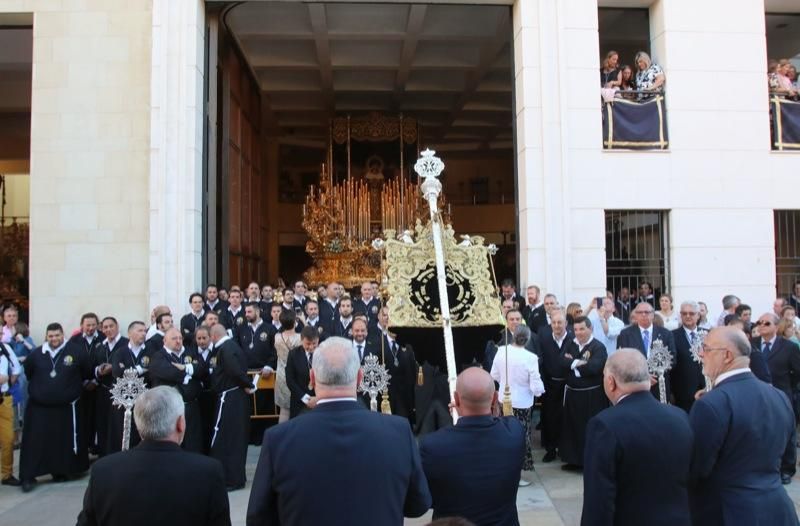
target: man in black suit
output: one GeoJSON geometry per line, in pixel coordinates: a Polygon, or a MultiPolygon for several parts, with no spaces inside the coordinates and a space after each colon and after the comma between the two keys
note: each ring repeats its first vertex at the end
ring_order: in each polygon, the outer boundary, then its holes
{"type": "Polygon", "coordinates": [[[353,301],[353,314],[362,314],[366,315],[369,327],[372,328],[377,324],[379,310],[381,306],[381,303],[379,299],[373,296],[374,289],[372,283],[368,282],[364,282],[361,286],[361,297],[353,301]]]}
{"type": "Polygon", "coordinates": [[[241,349],[228,335],[223,325],[217,324],[210,328],[210,334],[215,350],[215,363],[210,374],[212,388],[217,396],[214,414],[214,428],[210,445],[210,455],[222,463],[225,475],[225,484],[230,491],[243,488],[246,482],[245,466],[246,462],[250,419],[250,405],[249,400],[254,391],[252,380],[247,374],[247,364],[245,355],[241,349]]]}
{"type": "Polygon", "coordinates": [[[220,299],[217,286],[213,284],[208,284],[206,290],[206,302],[203,308],[207,311],[212,311],[216,312],[218,316],[222,316],[228,306],[227,302],[220,299]]]}
{"type": "Polygon", "coordinates": [[[532,329],[536,323],[537,318],[546,315],[543,303],[540,298],[541,292],[540,288],[536,285],[532,285],[527,287],[526,293],[527,297],[527,303],[521,310],[524,319],[528,327],[532,329]]]}
{"type": "Polygon", "coordinates": [[[491,375],[477,367],[466,368],[458,377],[454,397],[454,404],[460,416],[457,424],[424,436],[419,443],[423,468],[432,494],[433,519],[445,517],[461,517],[476,524],[519,525],[516,500],[525,447],[524,430],[518,420],[512,417],[497,418],[492,415],[492,409],[498,399],[491,375]]]}
{"type": "Polygon", "coordinates": [[[332,334],[335,322],[339,319],[339,287],[337,282],[332,282],[327,284],[326,289],[326,297],[318,299],[319,305],[319,312],[321,323],[324,329],[328,334],[332,334]]]}
{"type": "Polygon", "coordinates": [[[638,526],[643,524],[642,517],[646,517],[647,526],[670,526],[690,523],[687,487],[693,442],[693,436],[686,413],[677,408],[657,402],[649,393],[650,379],[647,363],[640,351],[633,349],[619,349],[607,360],[604,372],[604,391],[613,406],[601,412],[590,420],[587,429],[584,468],[584,498],[581,525],[586,526],[638,526]]]}
{"type": "Polygon", "coordinates": [[[238,289],[232,289],[229,294],[229,305],[219,320],[227,329],[231,331],[232,337],[238,341],[238,331],[246,324],[245,314],[245,310],[242,305],[242,292],[238,289]]]}
{"type": "Polygon", "coordinates": [[[563,410],[563,402],[566,378],[568,370],[563,360],[563,354],[575,344],[567,331],[566,314],[562,308],[553,308],[550,313],[551,323],[547,330],[542,331],[540,340],[541,352],[541,362],[540,366],[542,378],[545,386],[545,393],[542,399],[541,422],[541,430],[542,444],[546,451],[543,462],[547,463],[555,460],[560,441],[563,410]]]}
{"type": "Polygon", "coordinates": [[[331,330],[327,332],[333,336],[344,337],[352,340],[352,338],[353,307],[352,300],[348,297],[344,297],[339,300],[339,317],[331,324],[331,330]]]}
{"type": "Polygon", "coordinates": [[[562,469],[577,469],[583,465],[586,439],[586,427],[590,419],[609,405],[603,389],[603,371],[607,357],[607,351],[601,342],[593,338],[592,323],[587,317],[581,316],[575,318],[573,325],[575,340],[566,348],[560,362],[566,373],[566,381],[562,425],[559,448],[560,458],[566,463],[562,469]]]}
{"type": "Polygon", "coordinates": [[[112,317],[105,317],[101,323],[101,329],[106,338],[99,346],[95,347],[93,358],[94,375],[98,382],[98,394],[95,401],[95,414],[97,445],[98,456],[104,456],[108,451],[109,429],[109,420],[112,409],[112,403],[111,396],[109,391],[113,385],[114,381],[112,373],[113,369],[112,364],[113,357],[118,350],[127,348],[128,339],[120,335],[118,321],[112,317]]]}
{"type": "Polygon", "coordinates": [[[773,387],[755,378],[748,366],[751,347],[744,334],[737,328],[724,327],[711,329],[702,346],[703,371],[713,382],[714,388],[696,401],[690,413],[690,424],[696,437],[691,468],[690,503],[693,524],[706,526],[727,525],[798,525],[798,520],[794,505],[782,487],[778,459],[787,449],[795,447],[794,431],[795,421],[791,405],[785,395],[773,387]]]}
{"type": "Polygon", "coordinates": [[[707,331],[698,328],[699,314],[699,305],[694,301],[684,301],[680,306],[681,327],[672,331],[676,352],[676,359],[674,367],[669,371],[672,390],[676,405],[688,413],[695,400],[695,395],[698,390],[705,388],[705,380],[702,373],[702,368],[699,362],[695,360],[691,351],[692,347],[703,338],[707,331]]]}
{"type": "Polygon", "coordinates": [[[315,351],[310,379],[317,396],[316,407],[307,414],[271,428],[265,434],[247,509],[247,526],[259,526],[285,524],[320,524],[333,525],[374,524],[383,526],[402,525],[404,516],[417,517],[425,513],[432,503],[415,440],[406,419],[368,411],[356,401],[356,388],[363,375],[349,341],[334,337],[327,340],[315,351]]]}
{"type": "Polygon", "coordinates": [[[149,390],[138,399],[134,409],[134,417],[143,441],[135,448],[125,452],[114,454],[97,461],[93,466],[82,509],[77,520],[77,526],[113,525],[118,526],[140,526],[144,524],[180,526],[230,526],[229,504],[221,465],[215,460],[181,450],[180,446],[185,430],[184,406],[182,398],[173,388],[163,386],[149,390]],[[146,491],[142,490],[142,481],[146,481],[146,491]]]}
{"type": "MultiPolygon", "coordinates": [[[[99,450],[96,440],[96,415],[95,415],[98,379],[95,377],[85,384],[78,407],[81,414],[82,428],[82,433],[88,440],[89,452],[97,454],[99,450]]],[[[82,314],[80,324],[80,332],[69,339],[68,343],[85,351],[89,363],[93,366],[93,361],[97,351],[104,339],[103,335],[98,330],[100,320],[94,312],[82,314]]]]}
{"type": "Polygon", "coordinates": [[[524,301],[522,297],[517,294],[515,281],[509,278],[505,278],[501,283],[500,297],[501,303],[506,300],[512,300],[512,308],[521,309],[524,305],[524,301]]]}
{"type": "Polygon", "coordinates": [[[553,309],[558,308],[558,302],[557,297],[553,294],[545,294],[543,302],[544,316],[538,316],[533,318],[531,328],[537,335],[551,323],[550,316],[553,309]]]}
{"type": "MultiPolygon", "coordinates": [[[[617,341],[617,348],[633,348],[639,350],[648,359],[653,343],[660,340],[669,351],[672,356],[672,365],[675,366],[676,352],[673,335],[669,330],[653,325],[654,309],[649,301],[641,301],[634,309],[635,322],[621,331],[617,341]]],[[[667,402],[671,395],[670,375],[666,375],[665,380],[667,402]]],[[[651,390],[655,398],[660,399],[658,383],[654,383],[651,390]]]]}
{"type": "Polygon", "coordinates": [[[389,330],[390,325],[388,307],[382,307],[379,313],[378,321],[372,333],[368,335],[368,346],[373,349],[381,359],[390,375],[388,390],[392,414],[408,418],[413,423],[414,409],[414,399],[416,380],[416,370],[417,366],[413,348],[409,345],[404,345],[397,340],[397,335],[389,330]]]}
{"type": "Polygon", "coordinates": [[[328,335],[326,332],[319,313],[319,302],[312,299],[306,301],[304,308],[305,318],[305,326],[310,326],[317,330],[320,337],[320,341],[324,341],[328,335]]]}
{"type": "Polygon", "coordinates": [[[196,328],[202,325],[204,321],[206,313],[203,296],[199,293],[192,293],[189,298],[189,302],[191,311],[185,315],[180,320],[180,331],[184,345],[187,347],[194,347],[193,336],[196,328]]]}
{"type": "MultiPolygon", "coordinates": [[[[757,325],[760,336],[751,340],[751,346],[754,351],[760,351],[766,361],[772,381],[773,386],[784,393],[790,401],[793,401],[793,393],[800,374],[800,350],[796,344],[782,337],[777,335],[777,329],[778,317],[772,313],[764,313],[759,318],[757,325]]],[[[796,448],[793,446],[787,449],[781,460],[781,477],[784,484],[790,483],[796,471],[796,448]]],[[[794,408],[795,416],[798,410],[794,408]]]]}
{"type": "Polygon", "coordinates": [[[312,366],[314,353],[319,343],[319,333],[311,327],[305,327],[301,333],[301,346],[291,350],[288,355],[285,373],[287,386],[290,392],[290,419],[295,417],[314,408],[317,400],[311,381],[310,371],[312,366]]]}
{"type": "Polygon", "coordinates": [[[301,280],[297,280],[293,285],[293,297],[292,302],[293,308],[297,314],[304,312],[305,305],[308,300],[306,296],[307,289],[306,284],[301,280]]]}

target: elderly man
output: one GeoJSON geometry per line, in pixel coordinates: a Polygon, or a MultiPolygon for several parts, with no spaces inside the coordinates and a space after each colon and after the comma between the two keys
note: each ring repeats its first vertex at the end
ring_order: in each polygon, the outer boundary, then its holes
{"type": "Polygon", "coordinates": [[[735,311],[741,302],[741,300],[735,295],[730,294],[726,295],[722,298],[722,303],[723,309],[719,316],[717,320],[716,326],[724,326],[724,321],[726,316],[730,314],[735,314],[735,311]]]}
{"type": "Polygon", "coordinates": [[[714,388],[696,401],[690,413],[690,423],[696,438],[691,469],[690,506],[693,523],[708,526],[733,524],[796,525],[798,520],[793,503],[782,487],[778,460],[789,446],[794,447],[793,441],[795,421],[791,405],[785,395],[773,387],[756,379],[749,369],[750,344],[740,330],[728,326],[711,330],[702,346],[703,373],[712,380],[714,388]]]}
{"type": "Polygon", "coordinates": [[[692,349],[708,331],[698,328],[699,314],[699,304],[694,301],[683,301],[680,306],[681,327],[672,331],[676,349],[676,362],[670,373],[670,378],[676,405],[688,413],[694,401],[696,392],[705,387],[705,383],[700,364],[693,358],[692,349]]]}
{"type": "Polygon", "coordinates": [[[247,513],[247,526],[282,524],[363,524],[402,525],[404,516],[417,517],[429,510],[431,499],[416,443],[406,418],[369,412],[356,399],[356,389],[363,376],[350,341],[333,336],[319,346],[314,355],[310,379],[317,398],[316,407],[306,415],[269,429],[265,434],[251,492],[247,513]]]}
{"type": "Polygon", "coordinates": [[[497,418],[492,415],[492,406],[498,401],[494,383],[488,373],[477,367],[469,367],[458,376],[454,404],[460,416],[457,424],[424,436],[420,443],[422,463],[432,495],[434,519],[445,517],[461,517],[476,524],[518,524],[516,499],[524,449],[524,431],[519,421],[511,417],[497,418]]]}
{"type": "Polygon", "coordinates": [[[602,411],[588,422],[585,455],[584,498],[581,526],[602,525],[641,525],[643,516],[649,526],[670,526],[690,523],[687,489],[692,448],[692,433],[686,413],[677,408],[657,402],[649,393],[650,379],[647,362],[637,349],[620,349],[607,360],[604,372],[604,390],[613,407],[602,411]]]}
{"type": "Polygon", "coordinates": [[[545,393],[542,399],[541,420],[541,440],[546,453],[542,461],[546,463],[556,460],[558,447],[560,442],[565,384],[565,380],[568,370],[562,359],[564,353],[574,345],[567,330],[566,315],[563,309],[557,307],[550,311],[551,322],[549,330],[541,336],[541,373],[545,388],[545,393]]]}
{"type": "Polygon", "coordinates": [[[95,462],[84,498],[83,509],[78,517],[77,526],[109,525],[120,526],[140,526],[144,524],[179,526],[221,526],[230,525],[229,506],[222,469],[218,462],[200,455],[185,453],[179,448],[185,432],[184,404],[180,394],[171,387],[161,386],[144,393],[136,402],[134,416],[142,441],[136,448],[106,457],[95,462]],[[146,480],[146,490],[141,489],[146,480]]]}
{"type": "MultiPolygon", "coordinates": [[[[642,302],[637,304],[633,311],[631,325],[622,330],[617,340],[617,348],[634,348],[640,351],[646,359],[650,357],[650,351],[654,342],[659,341],[668,348],[672,356],[672,362],[674,366],[676,353],[673,335],[669,330],[653,324],[654,316],[654,310],[651,304],[647,302],[642,302]]],[[[667,397],[669,400],[671,393],[671,384],[669,375],[665,380],[667,397]]],[[[651,390],[654,397],[659,398],[659,386],[655,383],[651,390]]]]}

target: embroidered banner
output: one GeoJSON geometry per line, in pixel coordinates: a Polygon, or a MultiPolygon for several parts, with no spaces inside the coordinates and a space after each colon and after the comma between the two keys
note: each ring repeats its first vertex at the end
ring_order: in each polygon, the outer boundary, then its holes
{"type": "Polygon", "coordinates": [[[770,101],[770,110],[772,122],[772,142],[774,150],[800,150],[800,103],[791,101],[777,97],[772,97],[770,101]]]}
{"type": "Polygon", "coordinates": [[[640,102],[618,99],[604,104],[603,113],[603,133],[604,149],[635,149],[639,150],[668,149],[668,140],[664,99],[663,95],[658,95],[648,100],[640,102]]]}

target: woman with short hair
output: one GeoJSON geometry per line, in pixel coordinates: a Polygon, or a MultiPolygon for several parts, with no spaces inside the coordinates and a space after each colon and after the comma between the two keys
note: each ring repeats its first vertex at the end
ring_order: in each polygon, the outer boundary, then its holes
{"type": "MultiPolygon", "coordinates": [[[[521,324],[514,332],[512,342],[508,345],[500,346],[492,365],[491,372],[492,378],[499,383],[499,399],[503,399],[506,383],[510,388],[513,413],[523,426],[525,433],[525,450],[522,470],[533,470],[532,442],[531,433],[531,416],[535,397],[542,395],[546,391],[539,372],[537,356],[525,348],[531,336],[530,328],[521,324]]],[[[531,482],[524,480],[521,475],[519,486],[528,486],[531,482]]]]}
{"type": "MultiPolygon", "coordinates": [[[[637,72],[635,78],[635,86],[637,91],[654,92],[658,92],[663,91],[663,86],[665,82],[665,75],[662,68],[658,64],[654,63],[648,53],[641,51],[635,55],[635,64],[637,68],[637,72]]],[[[640,95],[640,98],[646,98],[647,96],[640,95]]]]}

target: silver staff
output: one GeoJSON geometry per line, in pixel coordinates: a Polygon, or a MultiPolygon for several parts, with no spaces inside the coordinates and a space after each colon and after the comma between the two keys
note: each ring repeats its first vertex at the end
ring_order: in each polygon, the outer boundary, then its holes
{"type": "MultiPolygon", "coordinates": [[[[429,207],[434,247],[441,315],[444,338],[449,389],[451,402],[453,403],[457,377],[449,302],[447,294],[445,265],[443,248],[441,219],[438,209],[438,198],[442,190],[442,185],[438,178],[444,168],[444,163],[435,155],[435,151],[425,149],[413,168],[424,180],[420,187],[429,207]]],[[[453,422],[457,422],[458,415],[454,407],[452,411],[453,422]]]]}
{"type": "Polygon", "coordinates": [[[125,370],[120,378],[117,379],[114,385],[110,390],[114,406],[124,408],[124,419],[122,443],[122,450],[128,450],[130,445],[131,422],[132,410],[139,397],[147,391],[144,380],[138,376],[136,369],[131,367],[125,370]]]}
{"type": "Polygon", "coordinates": [[[648,359],[648,366],[650,374],[657,376],[658,380],[660,399],[661,403],[667,404],[665,377],[665,373],[672,368],[672,356],[669,350],[660,339],[656,339],[651,346],[650,353],[648,359]]]}

